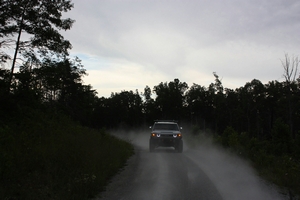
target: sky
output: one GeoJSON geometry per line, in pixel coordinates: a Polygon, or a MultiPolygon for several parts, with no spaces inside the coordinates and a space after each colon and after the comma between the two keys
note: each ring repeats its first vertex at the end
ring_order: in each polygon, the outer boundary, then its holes
{"type": "Polygon", "coordinates": [[[119,93],[123,91],[143,92],[146,85],[152,89],[158,84],[172,81],[176,78],[190,86],[196,84],[207,87],[214,82],[214,72],[218,75],[222,82],[224,88],[236,89],[257,78],[264,84],[272,80],[283,81],[284,72],[281,61],[285,59],[286,53],[291,57],[296,57],[300,55],[300,0],[294,0],[83,0],[72,0],[74,8],[63,15],[76,21],[70,30],[62,33],[64,37],[70,41],[73,47],[70,52],[71,56],[78,56],[87,71],[88,75],[83,78],[85,85],[91,85],[98,93],[99,97],[110,97],[111,93],[119,93]]]}

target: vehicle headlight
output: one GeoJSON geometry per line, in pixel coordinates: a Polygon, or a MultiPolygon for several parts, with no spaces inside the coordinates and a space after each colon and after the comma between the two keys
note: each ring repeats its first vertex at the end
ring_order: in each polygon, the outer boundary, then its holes
{"type": "Polygon", "coordinates": [[[182,134],[180,133],[176,134],[173,134],[174,139],[175,138],[180,137],[182,137],[182,134]]]}
{"type": "Polygon", "coordinates": [[[161,134],[155,133],[151,133],[151,137],[161,137],[161,134]]]}

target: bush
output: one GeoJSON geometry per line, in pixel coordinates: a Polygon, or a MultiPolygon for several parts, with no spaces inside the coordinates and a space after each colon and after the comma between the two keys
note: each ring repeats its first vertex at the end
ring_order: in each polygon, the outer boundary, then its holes
{"type": "Polygon", "coordinates": [[[243,156],[247,159],[250,159],[252,164],[261,176],[267,180],[274,183],[284,189],[288,191],[289,195],[294,196],[291,194],[300,194],[300,186],[299,182],[300,176],[300,164],[297,152],[299,149],[299,143],[300,139],[298,137],[294,140],[291,139],[288,126],[280,120],[277,120],[272,131],[272,141],[255,138],[254,137],[250,138],[247,133],[238,134],[233,128],[227,127],[222,135],[217,137],[217,141],[227,148],[243,156]]]}
{"type": "Polygon", "coordinates": [[[94,130],[80,126],[71,121],[68,117],[56,114],[31,110],[24,115],[22,120],[18,120],[18,124],[11,123],[10,125],[0,127],[0,149],[1,153],[0,158],[0,199],[87,199],[99,193],[107,183],[111,176],[115,174],[125,163],[128,158],[133,154],[133,148],[131,144],[116,138],[108,134],[103,130],[94,130]]]}
{"type": "Polygon", "coordinates": [[[272,152],[276,155],[281,155],[289,153],[291,153],[291,148],[290,150],[291,144],[291,137],[288,125],[284,123],[281,119],[277,119],[272,130],[272,148],[273,146],[272,152]]]}
{"type": "Polygon", "coordinates": [[[233,148],[235,148],[239,145],[239,141],[238,134],[232,127],[227,127],[224,131],[221,137],[222,145],[225,147],[229,147],[229,146],[233,148]]]}

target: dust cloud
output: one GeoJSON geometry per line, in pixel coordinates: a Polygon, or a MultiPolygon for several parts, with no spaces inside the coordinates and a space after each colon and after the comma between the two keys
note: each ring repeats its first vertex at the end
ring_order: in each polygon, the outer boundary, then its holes
{"type": "MultiPolygon", "coordinates": [[[[212,143],[208,135],[192,136],[187,129],[183,129],[184,149],[182,155],[187,157],[193,162],[208,176],[212,183],[213,183],[224,200],[281,200],[288,199],[287,196],[283,195],[276,186],[269,183],[260,178],[255,170],[251,166],[249,162],[230,152],[212,143]]],[[[148,151],[149,138],[150,134],[150,129],[139,129],[141,130],[119,131],[111,131],[112,134],[131,143],[140,149],[148,151]]]]}
{"type": "Polygon", "coordinates": [[[194,161],[206,174],[215,185],[220,193],[224,200],[259,200],[257,199],[266,200],[277,200],[284,199],[284,196],[280,194],[278,188],[274,185],[268,183],[258,176],[256,171],[251,167],[250,163],[227,151],[208,142],[200,145],[194,149],[190,149],[186,151],[185,155],[194,161]]]}

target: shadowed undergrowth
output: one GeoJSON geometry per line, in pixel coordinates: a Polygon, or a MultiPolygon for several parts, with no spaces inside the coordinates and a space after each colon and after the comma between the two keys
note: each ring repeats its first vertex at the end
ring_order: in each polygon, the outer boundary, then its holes
{"type": "Polygon", "coordinates": [[[49,115],[44,113],[30,110],[23,115],[22,119],[18,119],[0,127],[0,199],[85,199],[90,198],[99,193],[107,183],[111,176],[115,174],[125,163],[128,158],[133,154],[133,148],[131,144],[110,135],[106,134],[104,130],[94,130],[80,126],[73,122],[68,118],[61,115],[53,114],[49,115]]]}
{"type": "MultiPolygon", "coordinates": [[[[222,149],[234,154],[250,162],[252,166],[262,178],[278,186],[285,195],[292,199],[299,199],[300,190],[300,186],[299,182],[300,178],[299,145],[299,138],[287,144],[283,139],[279,142],[275,140],[275,136],[272,141],[266,140],[259,140],[256,138],[250,137],[246,132],[242,133],[239,133],[229,126],[220,137],[215,135],[209,131],[205,133],[202,131],[198,130],[192,135],[186,139],[191,147],[196,147],[201,144],[214,144],[223,148],[222,149]]],[[[280,130],[281,135],[284,130],[280,130]]]]}

